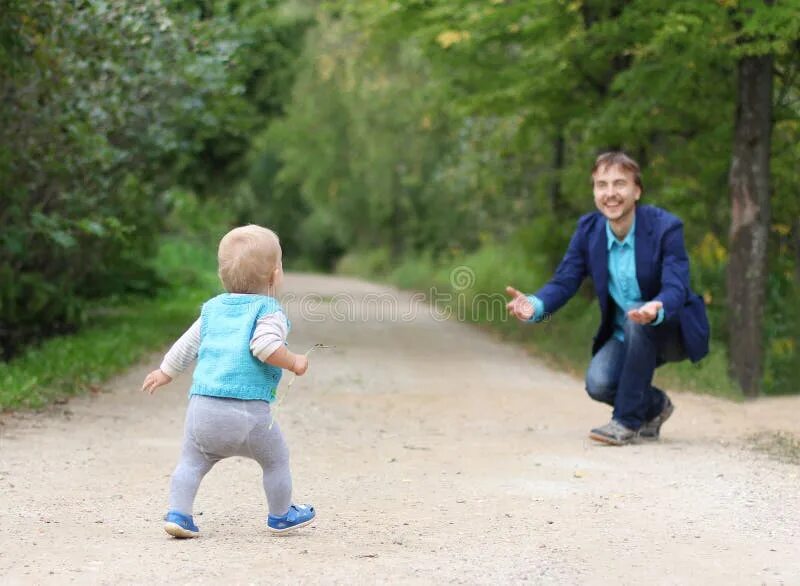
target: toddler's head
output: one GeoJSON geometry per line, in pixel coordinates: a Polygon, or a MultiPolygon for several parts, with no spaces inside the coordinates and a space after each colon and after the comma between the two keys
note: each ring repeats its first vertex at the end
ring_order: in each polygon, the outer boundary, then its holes
{"type": "Polygon", "coordinates": [[[220,242],[218,250],[218,274],[226,290],[231,293],[270,294],[277,288],[282,278],[282,253],[278,237],[272,230],[256,225],[248,225],[233,229],[224,236],[220,242]]]}

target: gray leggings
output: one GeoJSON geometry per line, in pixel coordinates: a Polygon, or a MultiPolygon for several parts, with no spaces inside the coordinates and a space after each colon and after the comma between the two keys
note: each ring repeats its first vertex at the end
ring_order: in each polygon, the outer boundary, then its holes
{"type": "Polygon", "coordinates": [[[172,476],[169,499],[169,509],[191,516],[196,494],[202,479],[218,461],[228,457],[237,456],[251,458],[259,463],[263,471],[263,485],[267,498],[269,512],[274,515],[285,515],[291,503],[292,482],[289,466],[289,452],[277,422],[269,429],[271,419],[270,404],[264,401],[241,400],[197,395],[191,395],[185,421],[184,439],[180,460],[172,476]]]}

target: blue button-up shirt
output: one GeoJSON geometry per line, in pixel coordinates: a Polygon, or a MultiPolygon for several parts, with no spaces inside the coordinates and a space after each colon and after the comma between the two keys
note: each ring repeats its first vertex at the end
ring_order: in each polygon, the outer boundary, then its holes
{"type": "MultiPolygon", "coordinates": [[[[612,230],[610,224],[606,222],[607,243],[608,253],[609,293],[616,305],[614,317],[614,337],[624,342],[624,327],[628,311],[641,306],[643,302],[637,279],[635,251],[635,218],[630,230],[622,241],[618,240],[612,230]]],[[[531,295],[529,299],[533,305],[535,310],[533,321],[538,322],[545,318],[545,308],[543,302],[538,297],[531,295]]],[[[664,318],[664,312],[662,307],[655,320],[649,324],[654,326],[660,324],[664,318]]]]}

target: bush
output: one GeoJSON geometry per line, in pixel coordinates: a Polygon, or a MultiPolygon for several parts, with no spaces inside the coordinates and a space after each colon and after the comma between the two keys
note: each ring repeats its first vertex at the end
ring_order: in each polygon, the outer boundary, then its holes
{"type": "Polygon", "coordinates": [[[170,130],[178,84],[165,59],[180,59],[183,46],[159,2],[73,3],[47,0],[35,3],[12,2],[2,17],[13,42],[0,46],[0,61],[9,64],[0,71],[0,91],[4,104],[0,114],[0,183],[3,187],[0,214],[4,228],[0,240],[0,360],[10,356],[29,340],[72,329],[85,321],[86,299],[149,289],[157,279],[145,262],[155,251],[155,236],[161,228],[158,200],[159,174],[164,168],[163,160],[178,144],[170,130]]]}

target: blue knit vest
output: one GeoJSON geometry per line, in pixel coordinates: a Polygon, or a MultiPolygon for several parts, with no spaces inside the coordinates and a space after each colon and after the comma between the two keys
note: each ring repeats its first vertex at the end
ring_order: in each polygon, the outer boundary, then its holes
{"type": "Polygon", "coordinates": [[[226,293],[213,298],[204,304],[201,313],[201,341],[190,394],[249,400],[262,400],[271,402],[275,400],[277,388],[282,375],[282,369],[262,362],[251,354],[250,343],[258,319],[282,309],[278,301],[271,297],[251,294],[230,294],[226,293]]]}

